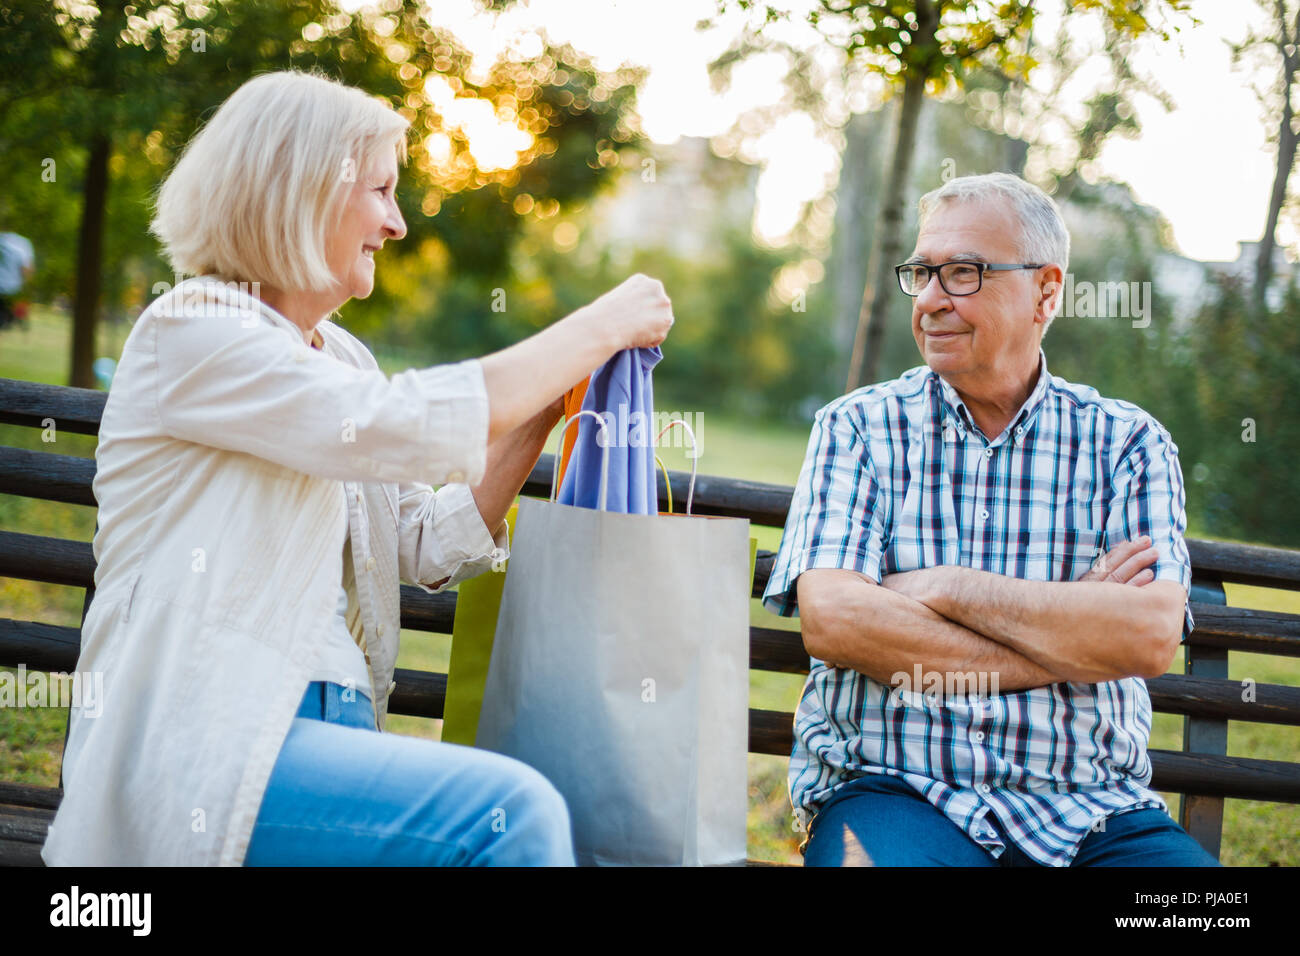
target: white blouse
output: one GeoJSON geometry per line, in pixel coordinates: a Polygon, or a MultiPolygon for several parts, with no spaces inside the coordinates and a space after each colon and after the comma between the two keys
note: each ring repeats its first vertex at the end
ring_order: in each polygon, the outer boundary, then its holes
{"type": "Polygon", "coordinates": [[[368,657],[367,675],[379,730],[384,727],[400,633],[399,579],[432,593],[431,583],[447,578],[444,589],[485,570],[506,554],[505,528],[494,542],[479,514],[469,487],[484,478],[489,402],[477,360],[385,375],[362,343],[328,319],[320,323],[324,352],[306,346],[300,328],[257,299],[210,277],[197,277],[155,300],[136,321],[124,346],[101,422],[94,483],[100,525],[93,541],[96,591],[83,626],[78,671],[104,674],[100,714],[72,708],[64,765],[64,796],[41,854],[47,865],[241,865],[275,760],[335,620],[341,585],[348,596],[348,630],[368,657]],[[348,548],[337,533],[346,507],[348,548]]]}
{"type": "MultiPolygon", "coordinates": [[[[318,661],[309,676],[310,681],[327,681],[353,688],[359,693],[371,697],[371,691],[368,667],[363,649],[354,638],[348,625],[349,598],[346,587],[339,584],[335,611],[330,624],[321,635],[318,661]]],[[[345,539],[341,547],[348,548],[346,503],[340,499],[341,521],[345,539]]]]}

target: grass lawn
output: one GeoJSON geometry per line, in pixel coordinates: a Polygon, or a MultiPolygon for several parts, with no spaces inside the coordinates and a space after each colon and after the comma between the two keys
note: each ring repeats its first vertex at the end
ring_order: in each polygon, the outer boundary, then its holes
{"type": "MultiPolygon", "coordinates": [[[[703,415],[701,473],[792,485],[797,477],[808,439],[808,429],[766,425],[701,409],[686,409],[659,395],[659,407],[703,415]]],[[[1300,806],[1228,799],[1226,803],[1222,859],[1226,865],[1295,865],[1300,862],[1300,806]]],[[[57,785],[66,716],[62,710],[0,708],[0,780],[52,786],[57,785]]],[[[786,787],[786,758],[749,755],[749,855],[759,859],[800,862],[786,787]]],[[[63,312],[34,307],[30,330],[0,330],[0,377],[65,384],[67,380],[69,327],[63,312]]],[[[91,508],[0,496],[0,529],[88,541],[94,536],[94,514],[91,508]]],[[[81,622],[82,590],[0,577],[0,616],[72,626],[81,622]]],[[[1300,728],[1233,721],[1229,725],[1229,754],[1294,761],[1300,757],[1300,728]]],[[[1234,652],[1230,657],[1231,679],[1300,686],[1300,660],[1234,652]]],[[[404,631],[398,666],[445,673],[450,651],[450,636],[404,631]]],[[[751,672],[750,701],[752,707],[792,712],[804,683],[799,676],[751,672]]],[[[59,433],[54,445],[43,443],[37,430],[0,425],[0,444],[93,457],[95,438],[59,433]]],[[[1300,593],[1228,585],[1227,594],[1230,605],[1300,613],[1300,593]]],[[[1181,746],[1182,719],[1174,715],[1156,714],[1151,738],[1152,749],[1177,749],[1181,746]]],[[[438,740],[441,721],[394,715],[387,726],[394,732],[438,740]]],[[[101,329],[100,355],[118,356],[129,327],[123,325],[101,329]]],[[[751,602],[752,623],[797,630],[797,621],[770,615],[757,600],[751,602]]],[[[780,541],[780,529],[755,527],[760,549],[775,550],[780,541]]],[[[671,450],[663,456],[669,468],[690,467],[681,451],[671,450]]],[[[1165,793],[1172,814],[1177,817],[1179,797],[1165,793]]],[[[1170,672],[1182,673],[1182,661],[1176,661],[1170,672]]],[[[389,373],[401,369],[384,362],[389,373]]]]}

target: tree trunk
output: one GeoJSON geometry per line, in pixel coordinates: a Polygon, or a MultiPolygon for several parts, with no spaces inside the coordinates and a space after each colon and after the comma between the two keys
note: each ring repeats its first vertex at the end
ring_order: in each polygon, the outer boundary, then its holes
{"type": "Polygon", "coordinates": [[[884,347],[884,336],[890,300],[899,293],[893,271],[901,253],[903,216],[916,141],[918,120],[924,100],[925,76],[910,73],[906,80],[898,115],[892,163],[880,206],[880,219],[872,251],[869,283],[864,290],[859,321],[851,358],[846,390],[850,391],[875,381],[879,359],[884,347]]]}
{"type": "MultiPolygon", "coordinates": [[[[863,290],[867,283],[876,201],[874,184],[880,181],[879,138],[876,134],[882,125],[875,114],[854,114],[845,127],[845,146],[841,161],[840,179],[836,192],[836,208],[831,260],[831,277],[834,307],[833,329],[835,349],[847,359],[851,352],[860,318],[863,290]]],[[[837,376],[848,374],[846,365],[836,371],[837,376]]]]}
{"type": "Polygon", "coordinates": [[[115,99],[117,95],[118,38],[126,20],[126,0],[106,0],[99,4],[100,13],[95,34],[86,54],[89,93],[92,99],[91,124],[85,129],[88,151],[83,190],[83,206],[79,230],[73,311],[73,328],[70,384],[77,387],[95,388],[93,370],[98,314],[102,289],[102,255],[113,133],[116,128],[115,99]]]}
{"type": "MultiPolygon", "coordinates": [[[[1257,254],[1254,287],[1254,300],[1256,308],[1261,310],[1265,307],[1267,290],[1273,276],[1273,258],[1276,245],[1275,232],[1286,197],[1289,175],[1296,159],[1298,136],[1291,126],[1295,119],[1291,101],[1291,87],[1297,67],[1297,53],[1289,54],[1282,49],[1282,113],[1278,129],[1278,145],[1275,176],[1270,197],[1267,221],[1257,254]]],[[[1283,41],[1287,40],[1287,25],[1283,19],[1279,24],[1283,41]]]]}
{"type": "Polygon", "coordinates": [[[71,368],[71,385],[84,388],[95,388],[93,369],[99,303],[102,284],[102,246],[108,186],[108,169],[111,146],[108,136],[102,132],[95,133],[89,148],[83,194],[83,207],[78,239],[76,283],[74,299],[71,368]]]}

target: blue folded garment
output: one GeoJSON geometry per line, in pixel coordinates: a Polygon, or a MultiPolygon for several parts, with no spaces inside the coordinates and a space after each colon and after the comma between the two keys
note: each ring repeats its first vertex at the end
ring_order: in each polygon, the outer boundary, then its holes
{"type": "MultiPolygon", "coordinates": [[[[610,441],[607,486],[606,511],[622,513],[656,514],[658,509],[654,451],[652,369],[662,358],[661,349],[655,347],[622,350],[592,374],[582,408],[596,412],[605,420],[610,441]]],[[[599,427],[591,416],[582,416],[577,427],[578,437],[563,477],[557,500],[561,503],[595,509],[598,505],[603,450],[597,442],[599,427]]]]}

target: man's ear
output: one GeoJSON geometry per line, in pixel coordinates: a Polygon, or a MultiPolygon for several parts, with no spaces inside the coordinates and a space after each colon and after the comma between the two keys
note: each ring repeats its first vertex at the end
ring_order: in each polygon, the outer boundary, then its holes
{"type": "Polygon", "coordinates": [[[1063,282],[1064,274],[1059,265],[1051,264],[1042,267],[1037,276],[1038,288],[1038,296],[1035,308],[1035,321],[1045,324],[1059,311],[1064,290],[1063,282]]]}

